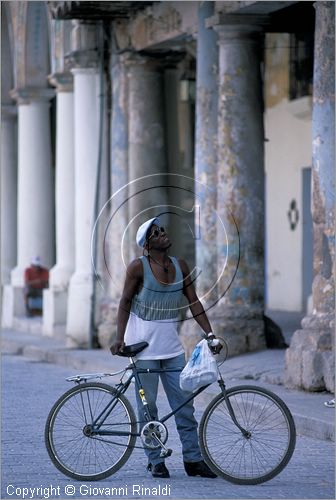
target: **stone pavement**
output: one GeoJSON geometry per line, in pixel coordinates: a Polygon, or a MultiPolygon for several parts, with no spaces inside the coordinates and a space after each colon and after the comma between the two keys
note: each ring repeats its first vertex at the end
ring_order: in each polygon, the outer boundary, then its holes
{"type": "MultiPolygon", "coordinates": [[[[24,356],[2,355],[2,430],[1,487],[0,498],[13,500],[32,499],[61,499],[70,498],[74,500],[123,498],[169,498],[173,500],[204,499],[335,499],[334,460],[334,442],[303,436],[298,437],[294,454],[286,468],[277,476],[268,482],[253,486],[242,486],[230,483],[221,478],[211,479],[196,477],[187,477],[183,468],[181,446],[173,419],[166,421],[169,434],[169,446],[174,450],[172,456],[167,459],[167,466],[171,475],[170,480],[154,479],[146,470],[146,460],[143,450],[136,448],[127,462],[119,471],[104,480],[89,482],[72,480],[56,469],[48,456],[44,441],[44,429],[48,414],[56,399],[73,385],[64,380],[73,373],[71,366],[64,366],[32,360],[24,356]],[[170,487],[167,495],[157,494],[155,490],[166,486],[170,487]]],[[[159,403],[160,413],[165,415],[169,410],[168,403],[165,397],[161,397],[159,403]]],[[[203,403],[198,404],[198,397],[195,405],[197,421],[199,421],[204,409],[203,403]]],[[[135,395],[131,387],[127,393],[127,397],[134,405],[135,395]]]]}
{"type": "MultiPolygon", "coordinates": [[[[295,420],[298,434],[325,440],[334,440],[335,432],[335,410],[324,407],[324,402],[333,396],[329,393],[310,393],[302,391],[290,390],[281,385],[283,377],[285,350],[269,349],[264,351],[245,354],[226,360],[220,368],[228,387],[245,384],[254,385],[260,385],[274,392],[283,399],[291,411],[295,420]]],[[[2,353],[22,355],[32,360],[54,363],[73,369],[73,373],[111,372],[119,370],[128,364],[128,359],[112,356],[109,351],[100,349],[90,350],[68,349],[64,348],[64,341],[38,334],[38,328],[30,328],[30,333],[8,330],[2,330],[2,353]]],[[[198,401],[206,404],[218,391],[218,385],[214,384],[198,397],[198,401]]]]}

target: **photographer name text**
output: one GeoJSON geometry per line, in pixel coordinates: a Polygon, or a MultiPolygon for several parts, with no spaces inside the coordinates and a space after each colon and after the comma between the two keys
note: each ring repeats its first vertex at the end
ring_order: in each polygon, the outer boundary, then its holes
{"type": "Polygon", "coordinates": [[[13,498],[28,499],[43,498],[47,499],[53,497],[73,497],[77,494],[77,497],[103,497],[108,498],[128,496],[131,495],[135,497],[158,496],[171,496],[171,489],[170,485],[161,485],[150,487],[139,484],[134,484],[130,486],[114,487],[103,487],[84,484],[77,486],[70,484],[63,487],[51,485],[49,486],[29,487],[19,487],[11,484],[7,486],[7,495],[13,498]]]}

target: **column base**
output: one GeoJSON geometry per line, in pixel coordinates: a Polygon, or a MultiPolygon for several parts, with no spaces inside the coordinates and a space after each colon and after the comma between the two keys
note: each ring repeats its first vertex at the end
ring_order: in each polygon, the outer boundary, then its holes
{"type": "Polygon", "coordinates": [[[64,336],[67,318],[67,311],[68,291],[69,283],[73,270],[73,268],[56,265],[50,270],[49,289],[43,291],[43,334],[49,336],[56,336],[54,335],[64,336]]]}
{"type": "Polygon", "coordinates": [[[102,320],[98,328],[98,340],[101,347],[105,348],[109,348],[114,341],[116,337],[117,331],[117,316],[119,304],[119,301],[112,300],[112,301],[103,304],[101,308],[101,314],[102,320]]]}
{"type": "MultiPolygon", "coordinates": [[[[230,357],[252,351],[261,350],[266,348],[266,344],[264,332],[264,322],[262,314],[247,314],[245,309],[240,311],[236,307],[235,313],[229,316],[223,307],[223,314],[220,314],[222,308],[219,307],[207,312],[207,314],[215,335],[222,337],[226,342],[228,346],[228,357],[230,357]]],[[[189,357],[196,343],[201,340],[202,330],[193,318],[185,321],[182,325],[180,335],[181,340],[188,358],[189,357]]]]}
{"type": "Polygon", "coordinates": [[[49,287],[55,290],[63,291],[68,288],[70,279],[74,272],[73,268],[68,267],[64,267],[57,265],[50,270],[49,287]]]}
{"type": "Polygon", "coordinates": [[[331,392],[335,392],[335,357],[332,349],[334,342],[333,338],[334,324],[334,319],[332,314],[325,314],[320,316],[307,316],[302,321],[303,330],[297,330],[293,335],[290,346],[286,351],[285,364],[285,373],[284,382],[287,387],[303,389],[309,391],[319,391],[326,390],[331,392]]]}
{"type": "Polygon", "coordinates": [[[65,328],[67,316],[67,304],[68,294],[67,289],[60,290],[55,288],[51,288],[43,291],[43,334],[47,336],[54,336],[56,332],[60,331],[65,328]]]}
{"type": "Polygon", "coordinates": [[[18,287],[11,285],[5,285],[3,288],[2,311],[2,317],[1,319],[3,328],[13,328],[14,322],[15,317],[25,317],[26,313],[25,305],[24,300],[24,291],[23,287],[18,287]]]}
{"type": "Polygon", "coordinates": [[[25,268],[24,268],[17,266],[11,272],[11,285],[14,287],[19,287],[23,288],[24,286],[24,278],[25,268]]]}
{"type": "Polygon", "coordinates": [[[74,274],[71,279],[69,287],[68,304],[66,331],[66,347],[87,347],[89,340],[91,324],[92,291],[92,278],[91,274],[74,274]]]}

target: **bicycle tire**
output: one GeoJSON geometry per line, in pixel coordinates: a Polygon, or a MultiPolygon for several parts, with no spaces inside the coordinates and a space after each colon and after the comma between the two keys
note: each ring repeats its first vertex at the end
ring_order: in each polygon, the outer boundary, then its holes
{"type": "MultiPolygon", "coordinates": [[[[47,418],[45,429],[45,442],[48,453],[53,463],[61,472],[70,477],[78,480],[93,481],[103,479],[111,475],[121,468],[129,458],[134,448],[137,437],[133,435],[125,436],[88,436],[84,434],[86,424],[95,419],[116,393],[116,389],[106,384],[100,383],[84,383],[69,390],[60,397],[53,406],[47,418]]],[[[116,426],[117,430],[136,433],[137,429],[136,418],[131,404],[124,395],[119,395],[112,411],[104,423],[104,428],[116,426]]]]}
{"type": "Polygon", "coordinates": [[[295,448],[296,438],[296,432],[293,418],[287,406],[278,396],[267,390],[256,386],[236,386],[226,391],[239,424],[252,434],[250,438],[245,438],[233,421],[229,413],[224,397],[221,393],[209,403],[202,417],[200,424],[200,447],[205,461],[214,473],[233,483],[243,485],[253,485],[265,482],[273,478],[283,470],[291,458],[295,448]]]}

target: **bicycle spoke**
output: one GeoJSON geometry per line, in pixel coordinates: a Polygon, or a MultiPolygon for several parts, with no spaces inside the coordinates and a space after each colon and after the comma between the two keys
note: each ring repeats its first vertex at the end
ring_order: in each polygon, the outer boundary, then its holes
{"type": "Polygon", "coordinates": [[[120,431],[132,433],[136,432],[135,415],[129,403],[124,396],[115,399],[114,390],[103,384],[88,383],[68,392],[51,414],[47,423],[46,438],[48,451],[56,466],[72,477],[93,479],[107,475],[118,469],[128,458],[134,447],[136,437],[132,435],[105,435],[101,437],[95,433],[103,430],[120,431]],[[92,425],[100,415],[100,427],[93,429],[92,425]],[[113,406],[109,405],[113,400],[113,406]]]}
{"type": "Polygon", "coordinates": [[[235,416],[240,425],[250,433],[246,438],[231,419],[224,396],[219,396],[210,404],[203,417],[200,425],[201,437],[200,442],[206,456],[215,467],[217,472],[222,474],[225,478],[241,484],[255,484],[271,478],[284,467],[292,455],[295,442],[295,429],[294,424],[290,425],[291,416],[283,403],[276,400],[271,393],[259,388],[252,388],[245,386],[247,388],[228,391],[228,395],[235,416]]]}

